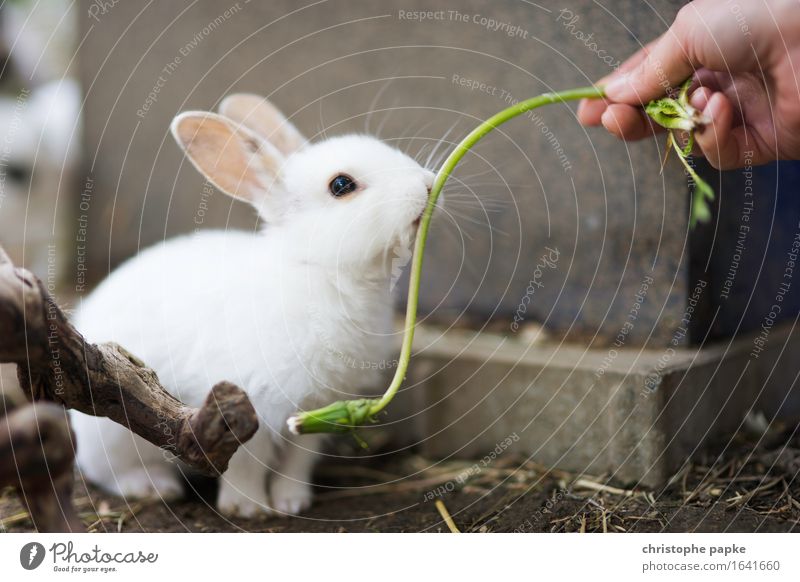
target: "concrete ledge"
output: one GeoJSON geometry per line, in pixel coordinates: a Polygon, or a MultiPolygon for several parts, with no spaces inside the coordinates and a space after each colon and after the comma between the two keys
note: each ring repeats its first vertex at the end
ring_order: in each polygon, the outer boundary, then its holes
{"type": "Polygon", "coordinates": [[[541,463],[572,471],[606,475],[621,483],[661,484],[704,444],[736,432],[750,409],[763,411],[769,417],[796,417],[800,409],[800,391],[794,386],[800,367],[800,333],[793,333],[793,324],[773,328],[758,357],[753,355],[755,335],[701,349],[635,350],[587,349],[573,345],[556,345],[485,333],[440,330],[422,327],[418,330],[409,384],[416,400],[416,427],[426,454],[436,457],[480,457],[515,435],[510,451],[530,455],[541,463]]]}

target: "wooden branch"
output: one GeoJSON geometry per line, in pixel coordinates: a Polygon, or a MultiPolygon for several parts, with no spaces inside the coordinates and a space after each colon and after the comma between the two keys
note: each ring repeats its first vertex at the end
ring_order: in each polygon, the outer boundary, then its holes
{"type": "Polygon", "coordinates": [[[91,415],[107,417],[127,427],[150,442],[172,453],[198,471],[214,475],[224,472],[233,453],[254,434],[258,426],[256,414],[246,394],[233,384],[222,382],[213,387],[201,409],[188,408],[164,390],[155,373],[122,347],[112,343],[94,345],[87,342],[67,319],[41,281],[28,271],[14,267],[3,252],[0,256],[0,362],[16,362],[21,386],[32,401],[49,400],[91,415]]]}
{"type": "Polygon", "coordinates": [[[18,490],[21,500],[28,510],[35,527],[39,532],[80,532],[83,527],[72,506],[71,499],[73,480],[73,461],[74,457],[73,438],[69,425],[66,411],[60,406],[50,403],[41,403],[33,405],[26,405],[10,411],[8,415],[0,419],[0,486],[12,485],[18,490]]]}

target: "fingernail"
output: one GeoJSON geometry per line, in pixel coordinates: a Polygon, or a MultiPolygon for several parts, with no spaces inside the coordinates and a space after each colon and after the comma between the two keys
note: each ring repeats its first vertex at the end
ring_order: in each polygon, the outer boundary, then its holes
{"type": "Polygon", "coordinates": [[[701,87],[692,93],[690,100],[690,104],[697,109],[703,111],[708,104],[711,93],[708,89],[701,87]]]}
{"type": "Polygon", "coordinates": [[[611,109],[608,109],[602,113],[601,118],[601,122],[603,126],[609,131],[616,135],[618,132],[619,126],[615,115],[611,109]]]}
{"type": "Polygon", "coordinates": [[[720,114],[720,110],[722,106],[723,101],[723,97],[721,93],[714,93],[710,98],[706,106],[703,110],[704,115],[711,119],[712,123],[716,121],[720,114]]]}

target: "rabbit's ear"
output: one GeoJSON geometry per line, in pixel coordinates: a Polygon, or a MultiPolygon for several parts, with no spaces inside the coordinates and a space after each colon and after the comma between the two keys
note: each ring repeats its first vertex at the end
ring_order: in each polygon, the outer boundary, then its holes
{"type": "Polygon", "coordinates": [[[274,186],[285,158],[275,147],[247,129],[217,114],[205,112],[185,112],[175,117],[171,125],[171,132],[194,166],[218,188],[229,195],[246,201],[257,207],[261,207],[269,191],[274,186]]]}
{"type": "Polygon", "coordinates": [[[283,155],[288,156],[299,149],[305,144],[306,140],[293,124],[270,102],[265,98],[252,94],[234,94],[223,99],[219,106],[219,113],[247,127],[274,145],[283,155]]]}

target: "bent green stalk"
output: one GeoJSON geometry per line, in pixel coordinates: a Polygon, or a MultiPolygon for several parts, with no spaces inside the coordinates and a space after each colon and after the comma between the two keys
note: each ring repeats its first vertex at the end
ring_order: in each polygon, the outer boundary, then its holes
{"type": "Polygon", "coordinates": [[[447,158],[436,176],[417,232],[412,259],[403,339],[398,364],[393,379],[383,396],[379,398],[366,398],[335,402],[320,409],[297,413],[287,421],[291,431],[297,434],[327,432],[344,432],[374,421],[376,416],[383,411],[397,393],[405,379],[410,360],[417,315],[419,293],[425,246],[433,212],[443,187],[459,162],[474,145],[490,132],[506,122],[530,110],[549,104],[587,98],[600,98],[605,96],[601,87],[586,87],[559,92],[546,93],[518,103],[496,114],[480,124],[465,137],[447,158]]]}
{"type": "MultiPolygon", "coordinates": [[[[420,284],[425,246],[432,216],[443,187],[459,162],[474,145],[494,129],[510,120],[531,110],[544,105],[587,98],[604,98],[603,88],[593,86],[543,94],[520,102],[496,114],[480,124],[465,137],[447,158],[436,176],[417,232],[412,260],[403,340],[397,368],[390,384],[383,396],[379,398],[365,398],[335,402],[323,408],[295,414],[286,421],[291,431],[296,434],[350,431],[359,426],[376,421],[376,417],[394,398],[405,379],[410,360],[416,322],[420,284]]],[[[705,122],[688,103],[688,84],[685,84],[678,99],[666,98],[651,102],[646,108],[647,114],[670,131],[671,140],[673,130],[680,129],[691,132],[700,124],[705,122]]],[[[705,204],[709,188],[698,177],[686,160],[690,152],[676,147],[679,156],[699,187],[703,190],[702,195],[695,194],[692,209],[692,225],[697,220],[707,220],[710,215],[705,204]]]]}

